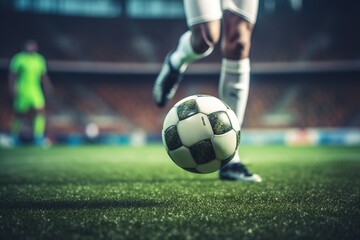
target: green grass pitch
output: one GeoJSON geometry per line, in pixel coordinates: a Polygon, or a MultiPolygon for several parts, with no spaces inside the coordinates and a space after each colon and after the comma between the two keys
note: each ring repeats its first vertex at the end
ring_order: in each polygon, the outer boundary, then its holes
{"type": "Polygon", "coordinates": [[[360,239],[360,149],[340,147],[312,147],[246,146],[240,148],[243,158],[250,170],[260,174],[264,181],[258,184],[219,181],[216,173],[204,175],[189,173],[176,166],[166,154],[161,145],[140,147],[93,146],[77,147],[54,147],[46,150],[28,147],[16,149],[0,149],[0,239],[360,239]]]}

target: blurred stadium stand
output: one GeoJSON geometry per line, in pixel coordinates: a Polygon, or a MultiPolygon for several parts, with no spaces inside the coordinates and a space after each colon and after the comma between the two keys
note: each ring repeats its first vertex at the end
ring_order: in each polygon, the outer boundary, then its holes
{"type": "MultiPolygon", "coordinates": [[[[135,18],[121,15],[117,17],[97,17],[65,15],[51,13],[41,13],[30,11],[38,5],[30,6],[28,11],[19,11],[6,9],[0,10],[0,29],[3,34],[1,40],[2,45],[0,58],[8,58],[18,51],[24,40],[30,37],[35,38],[39,41],[42,51],[49,60],[66,60],[108,62],[135,62],[140,63],[161,62],[168,51],[175,46],[179,37],[187,28],[183,16],[174,18],[155,17],[151,18],[135,18]]],[[[304,6],[300,12],[290,8],[287,0],[260,0],[260,7],[258,20],[254,32],[251,57],[254,62],[277,61],[355,60],[359,60],[359,47],[353,44],[360,41],[360,29],[353,27],[360,19],[357,13],[360,3],[350,0],[343,4],[335,0],[318,0],[314,1],[300,0],[304,6]],[[269,11],[266,2],[277,2],[277,9],[269,11]]],[[[219,62],[220,52],[218,47],[214,54],[203,60],[205,62],[219,62]]],[[[84,0],[71,1],[82,3],[84,0]]],[[[40,1],[24,1],[28,2],[42,2],[40,1]]],[[[181,0],[171,2],[183,2],[181,0]]],[[[145,3],[150,1],[141,0],[145,3]]]]}
{"type": "MultiPolygon", "coordinates": [[[[29,11],[19,11],[10,7],[3,0],[0,11],[0,31],[1,35],[0,56],[0,99],[1,103],[0,132],[8,132],[11,115],[11,107],[7,89],[7,67],[9,60],[20,48],[25,39],[34,38],[39,41],[40,51],[48,60],[50,77],[54,83],[56,91],[54,96],[48,96],[47,108],[48,116],[48,135],[53,136],[76,134],[83,134],[88,123],[97,123],[101,134],[130,134],[141,129],[149,134],[159,135],[163,119],[169,107],[163,110],[157,109],[152,102],[152,86],[163,59],[167,52],[176,46],[178,37],[187,29],[184,18],[181,14],[174,17],[134,17],[123,15],[109,17],[79,16],[29,11]]],[[[249,129],[322,128],[360,127],[360,44],[360,28],[356,28],[353,24],[360,22],[360,16],[356,13],[360,3],[354,1],[349,5],[332,0],[302,1],[302,9],[291,8],[288,1],[272,1],[278,3],[275,8],[268,1],[262,0],[258,20],[254,33],[251,56],[253,63],[253,75],[244,128],[249,129]]],[[[217,81],[221,56],[219,46],[212,55],[191,67],[172,104],[190,94],[203,93],[217,96],[217,81]]],[[[113,1],[123,4],[127,1],[113,1]]],[[[183,1],[171,1],[178,4],[183,1]]]]}

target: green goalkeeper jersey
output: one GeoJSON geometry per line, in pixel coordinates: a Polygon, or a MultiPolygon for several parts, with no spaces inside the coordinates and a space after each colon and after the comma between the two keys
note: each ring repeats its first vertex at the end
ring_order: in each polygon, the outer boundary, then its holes
{"type": "Polygon", "coordinates": [[[15,93],[15,99],[14,106],[17,110],[22,111],[26,111],[32,108],[38,109],[44,107],[45,103],[44,96],[41,85],[42,77],[46,72],[46,64],[45,60],[43,56],[37,53],[32,53],[22,52],[15,55],[12,59],[10,63],[10,71],[16,74],[15,93]]]}

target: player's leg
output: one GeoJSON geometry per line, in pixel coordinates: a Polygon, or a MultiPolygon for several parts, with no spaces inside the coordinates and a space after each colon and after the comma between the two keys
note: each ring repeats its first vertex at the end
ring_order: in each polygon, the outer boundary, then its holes
{"type": "Polygon", "coordinates": [[[44,145],[45,141],[45,136],[44,138],[46,124],[45,105],[45,98],[43,94],[44,93],[37,92],[39,93],[34,93],[32,97],[32,106],[34,110],[35,114],[33,118],[33,133],[34,143],[41,146],[44,145]]]}
{"type": "Polygon", "coordinates": [[[165,60],[161,71],[156,80],[153,91],[153,97],[155,102],[159,107],[163,107],[174,95],[180,82],[181,82],[183,73],[186,69],[189,63],[207,56],[213,51],[214,45],[218,42],[220,35],[220,28],[221,24],[220,20],[222,15],[220,0],[214,0],[210,1],[204,0],[184,0],[184,3],[188,26],[190,30],[186,32],[180,37],[177,48],[168,54],[165,60]]]}
{"type": "Polygon", "coordinates": [[[19,137],[23,122],[24,117],[24,113],[22,113],[16,112],[15,109],[11,120],[10,131],[12,139],[12,144],[16,146],[17,145],[20,143],[19,137]]]}
{"type": "MultiPolygon", "coordinates": [[[[258,4],[258,0],[224,0],[223,3],[224,12],[223,17],[224,29],[224,33],[222,45],[222,50],[223,56],[219,87],[219,96],[233,109],[237,116],[241,127],[242,126],[248,97],[250,74],[250,65],[249,56],[252,31],[256,20],[258,4]]],[[[240,163],[240,155],[237,153],[231,162],[220,171],[220,178],[226,180],[233,180],[259,182],[261,181],[260,176],[248,172],[244,165],[240,163]]]]}
{"type": "Polygon", "coordinates": [[[10,130],[13,141],[13,145],[17,145],[20,144],[20,135],[19,137],[22,127],[23,123],[26,117],[26,115],[29,111],[30,107],[28,99],[25,97],[20,93],[19,93],[14,97],[13,108],[13,117],[12,115],[10,130]]]}
{"type": "Polygon", "coordinates": [[[222,51],[223,55],[222,64],[219,87],[219,96],[234,110],[238,117],[240,125],[241,127],[244,118],[249,89],[250,71],[250,67],[249,54],[251,42],[251,34],[254,24],[247,21],[240,16],[225,9],[224,14],[224,38],[222,44],[222,51]]]}
{"type": "Polygon", "coordinates": [[[45,113],[45,110],[46,109],[43,108],[35,110],[35,115],[33,119],[33,135],[35,143],[36,144],[41,146],[44,140],[44,136],[46,123],[45,113]]]}

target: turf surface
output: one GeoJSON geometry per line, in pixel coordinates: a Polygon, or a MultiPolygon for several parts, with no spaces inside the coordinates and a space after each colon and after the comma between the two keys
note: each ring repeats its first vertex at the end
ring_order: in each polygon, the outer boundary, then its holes
{"type": "Polygon", "coordinates": [[[242,157],[249,165],[250,170],[260,174],[265,180],[259,184],[224,182],[219,181],[216,174],[201,175],[189,173],[179,168],[169,159],[161,146],[151,146],[135,148],[127,147],[101,147],[90,146],[76,148],[56,147],[46,150],[31,147],[8,150],[0,149],[0,239],[167,239],[360,239],[360,149],[352,148],[328,147],[307,148],[303,147],[292,148],[280,147],[241,147],[242,157]]]}

